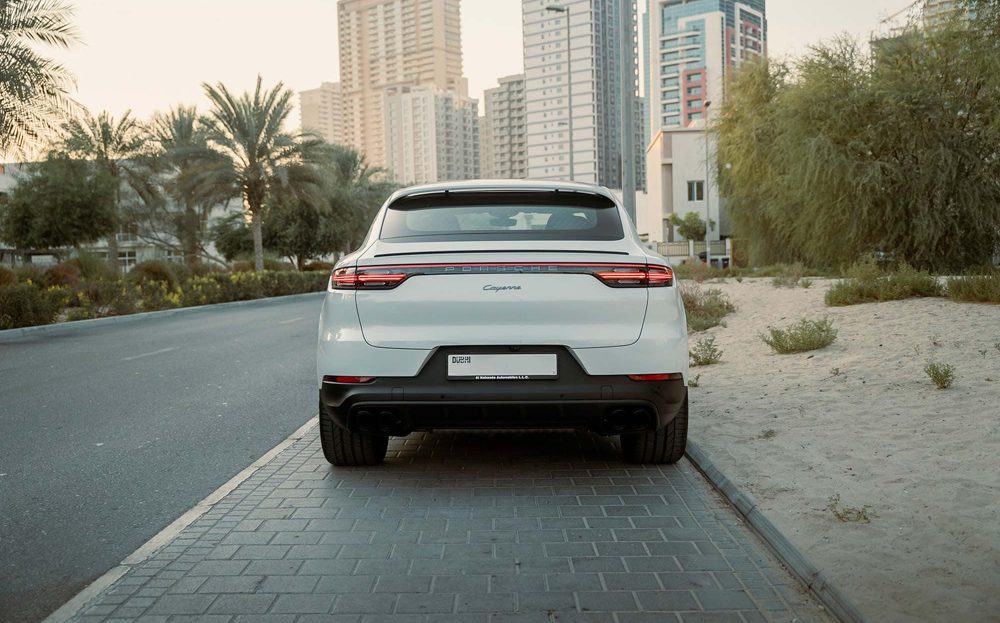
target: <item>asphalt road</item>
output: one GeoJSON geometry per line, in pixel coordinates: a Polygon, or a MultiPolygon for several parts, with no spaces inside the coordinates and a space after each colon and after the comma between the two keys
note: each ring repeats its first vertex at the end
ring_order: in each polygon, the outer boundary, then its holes
{"type": "Polygon", "coordinates": [[[194,505],[297,429],[316,413],[315,364],[316,329],[322,296],[313,298],[203,310],[57,334],[36,334],[0,344],[0,621],[39,621],[194,505]]]}

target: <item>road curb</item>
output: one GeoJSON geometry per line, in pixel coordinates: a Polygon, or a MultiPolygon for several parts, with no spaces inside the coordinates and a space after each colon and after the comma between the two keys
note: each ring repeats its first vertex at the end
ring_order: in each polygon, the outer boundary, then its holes
{"type": "Polygon", "coordinates": [[[101,318],[73,321],[11,329],[0,330],[0,342],[12,341],[28,335],[43,334],[57,335],[78,330],[166,317],[195,312],[246,306],[264,306],[314,297],[319,297],[324,292],[309,292],[309,293],[270,297],[249,300],[203,305],[101,318]]]}
{"type": "Polygon", "coordinates": [[[252,475],[280,454],[283,450],[304,437],[313,428],[318,425],[318,416],[314,416],[285,439],[202,500],[147,541],[121,562],[94,581],[42,621],[42,623],[65,623],[75,616],[92,600],[126,574],[134,567],[144,562],[163,546],[167,544],[184,529],[200,517],[252,475]]]}
{"type": "Polygon", "coordinates": [[[870,623],[867,619],[847,596],[835,586],[808,560],[758,507],[754,497],[740,489],[722,473],[707,454],[693,440],[687,439],[686,457],[728,501],[767,544],[778,558],[792,573],[834,616],[845,623],[870,623]]]}

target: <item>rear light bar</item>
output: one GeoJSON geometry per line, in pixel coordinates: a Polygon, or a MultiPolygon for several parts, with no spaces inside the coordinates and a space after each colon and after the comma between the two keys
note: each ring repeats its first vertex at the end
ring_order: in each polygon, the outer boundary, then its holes
{"type": "Polygon", "coordinates": [[[329,289],[374,290],[393,289],[410,277],[422,275],[489,274],[590,274],[609,287],[622,288],[653,287],[667,287],[673,285],[673,273],[669,267],[662,265],[599,263],[463,263],[459,264],[417,264],[382,266],[349,267],[337,268],[331,273],[329,289]]]}

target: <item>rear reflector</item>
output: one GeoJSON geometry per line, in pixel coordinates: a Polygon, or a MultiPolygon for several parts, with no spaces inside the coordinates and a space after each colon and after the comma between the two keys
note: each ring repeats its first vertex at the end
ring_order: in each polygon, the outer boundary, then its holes
{"type": "Polygon", "coordinates": [[[669,267],[662,265],[564,262],[560,263],[533,262],[523,263],[408,264],[404,265],[351,267],[336,268],[331,275],[329,287],[333,289],[374,290],[385,290],[394,288],[410,277],[424,275],[526,274],[579,274],[592,275],[609,287],[622,288],[667,287],[673,284],[673,273],[669,267]]]}
{"type": "Polygon", "coordinates": [[[683,378],[681,373],[654,373],[652,374],[645,374],[629,375],[629,378],[634,381],[647,382],[672,380],[683,378]]]}
{"type": "Polygon", "coordinates": [[[366,384],[374,381],[376,377],[364,376],[324,376],[323,381],[327,383],[352,384],[366,384]]]}

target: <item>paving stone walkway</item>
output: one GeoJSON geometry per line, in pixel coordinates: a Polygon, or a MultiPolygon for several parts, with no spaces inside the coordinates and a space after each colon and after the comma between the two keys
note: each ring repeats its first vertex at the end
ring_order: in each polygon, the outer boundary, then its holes
{"type": "Polygon", "coordinates": [[[142,564],[135,567],[81,610],[74,621],[212,622],[337,623],[678,623],[830,620],[686,460],[675,466],[632,466],[621,463],[612,441],[585,433],[419,434],[391,441],[388,463],[376,468],[333,468],[323,459],[314,428],[254,474],[142,564]]]}

